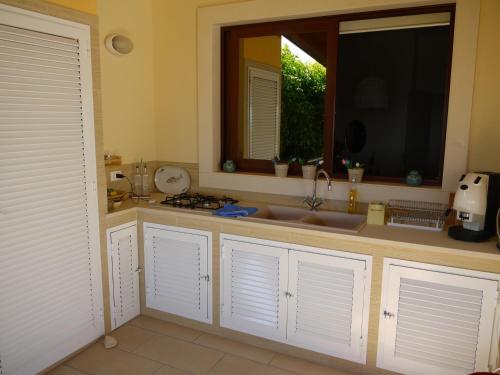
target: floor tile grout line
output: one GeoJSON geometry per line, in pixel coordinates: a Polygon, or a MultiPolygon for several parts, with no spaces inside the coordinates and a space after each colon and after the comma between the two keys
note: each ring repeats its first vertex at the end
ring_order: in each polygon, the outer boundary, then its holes
{"type": "Polygon", "coordinates": [[[194,341],[195,340],[201,336],[201,335],[198,336],[191,340],[189,339],[182,338],[164,333],[160,332],[147,328],[141,327],[143,326],[133,325],[131,324],[133,327],[142,329],[149,332],[163,336],[166,336],[172,338],[181,340],[186,342],[190,342],[193,343],[194,341]]]}
{"type": "MultiPolygon", "coordinates": [[[[226,354],[237,356],[237,357],[253,361],[261,364],[266,365],[270,364],[272,360],[276,355],[277,353],[271,351],[269,351],[273,353],[273,355],[270,360],[266,362],[262,362],[249,357],[250,356],[246,356],[232,352],[230,352],[220,348],[216,348],[211,346],[209,346],[195,342],[192,343],[201,347],[222,352],[226,354]]],[[[255,348],[260,349],[262,349],[255,346],[247,344],[244,344],[254,347],[255,348]]],[[[235,341],[235,342],[240,343],[240,342],[235,341]]],[[[233,341],[235,340],[231,340],[229,341],[233,341]]],[[[261,350],[265,350],[267,349],[263,349],[261,350]]]]}
{"type": "MultiPolygon", "coordinates": [[[[124,353],[131,354],[141,358],[155,362],[161,364],[159,368],[155,370],[155,372],[165,366],[177,369],[178,370],[183,371],[190,374],[197,375],[189,371],[175,366],[169,363],[165,363],[148,357],[136,352],[140,347],[146,344],[146,343],[154,338],[154,336],[150,336],[147,340],[137,347],[132,351],[127,351],[118,347],[111,348],[114,350],[118,350],[124,353]]],[[[217,364],[227,353],[222,350],[219,350],[211,348],[207,348],[221,353],[224,355],[215,363],[217,364]]],[[[178,339],[181,341],[205,348],[204,347],[193,342],[189,342],[184,340],[178,339]]],[[[165,335],[159,335],[162,336],[168,336],[166,337],[177,339],[177,338],[165,335]]]]}
{"type": "Polygon", "coordinates": [[[227,353],[223,351],[222,350],[223,355],[216,363],[205,372],[205,374],[209,374],[210,372],[211,371],[226,357],[227,353]]]}
{"type": "MultiPolygon", "coordinates": [[[[57,367],[65,366],[75,370],[84,373],[82,374],[91,375],[89,372],[82,370],[78,368],[72,366],[67,363],[69,362],[64,362],[64,363],[57,367]]],[[[67,360],[69,361],[71,359],[67,360]]],[[[75,358],[74,356],[73,358],[75,358]]]]}
{"type": "Polygon", "coordinates": [[[267,365],[271,365],[272,362],[276,357],[279,353],[278,352],[270,351],[274,354],[273,355],[267,364],[267,365]]]}
{"type": "Polygon", "coordinates": [[[155,374],[163,368],[166,367],[175,369],[186,373],[192,375],[198,375],[190,371],[180,368],[174,366],[169,364],[166,364],[162,363],[162,366],[154,371],[152,374],[153,375],[155,374]]]}

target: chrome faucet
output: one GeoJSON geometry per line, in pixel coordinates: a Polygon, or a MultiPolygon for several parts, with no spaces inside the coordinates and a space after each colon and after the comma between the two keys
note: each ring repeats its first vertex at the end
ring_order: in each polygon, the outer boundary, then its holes
{"type": "Polygon", "coordinates": [[[315,177],[313,181],[313,193],[312,197],[307,196],[304,198],[304,202],[308,207],[309,205],[310,210],[314,210],[318,207],[323,203],[323,199],[318,197],[317,196],[317,183],[318,177],[322,174],[323,174],[327,181],[328,191],[332,191],[332,186],[330,178],[327,172],[323,169],[319,169],[316,173],[315,177]]]}

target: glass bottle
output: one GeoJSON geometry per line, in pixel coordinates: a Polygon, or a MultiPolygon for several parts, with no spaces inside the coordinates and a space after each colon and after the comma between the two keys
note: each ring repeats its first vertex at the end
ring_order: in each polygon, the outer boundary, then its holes
{"type": "Polygon", "coordinates": [[[142,196],[149,196],[149,177],[146,164],[144,164],[142,178],[142,196]]]}
{"type": "Polygon", "coordinates": [[[134,192],[136,196],[141,196],[142,194],[142,178],[139,165],[137,165],[136,168],[136,172],[134,178],[134,192]]]}
{"type": "Polygon", "coordinates": [[[349,192],[348,203],[348,213],[352,213],[351,214],[356,212],[357,204],[357,188],[356,179],[352,178],[351,182],[352,182],[351,188],[349,192]]]}

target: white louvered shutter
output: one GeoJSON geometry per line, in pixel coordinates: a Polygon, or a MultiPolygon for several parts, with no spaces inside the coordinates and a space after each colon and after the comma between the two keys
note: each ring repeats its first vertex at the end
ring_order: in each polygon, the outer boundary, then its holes
{"type": "Polygon", "coordinates": [[[270,160],[279,155],[280,133],[280,106],[281,102],[280,79],[280,74],[278,73],[252,67],[248,67],[248,99],[249,117],[248,121],[249,135],[249,159],[259,159],[270,160]]]}
{"type": "Polygon", "coordinates": [[[469,374],[476,371],[487,371],[492,333],[493,317],[497,299],[498,281],[391,265],[388,274],[384,274],[384,278],[388,277],[387,288],[382,291],[386,304],[382,306],[379,331],[383,339],[379,344],[379,352],[378,366],[384,368],[409,374],[427,374],[456,375],[469,374]]]}
{"type": "Polygon", "coordinates": [[[112,324],[112,329],[117,328],[140,314],[139,283],[138,251],[137,240],[137,226],[134,222],[133,224],[127,224],[118,228],[112,228],[108,230],[108,259],[110,294],[110,305],[112,324]]]}
{"type": "Polygon", "coordinates": [[[92,103],[92,86],[90,64],[88,27],[36,14],[1,5],[0,10],[0,355],[2,372],[9,375],[37,373],[87,344],[104,333],[102,315],[101,279],[95,161],[92,103]]]}
{"type": "Polygon", "coordinates": [[[221,294],[222,309],[221,318],[221,326],[271,339],[283,341],[286,337],[286,322],[287,310],[285,293],[287,285],[288,250],[274,247],[230,240],[224,240],[223,251],[223,284],[221,294]]]}
{"type": "Polygon", "coordinates": [[[289,268],[288,329],[287,333],[288,343],[338,357],[362,362],[363,355],[362,351],[363,343],[366,339],[362,334],[362,324],[366,266],[364,261],[296,251],[290,251],[289,268]]]}
{"type": "Polygon", "coordinates": [[[203,235],[186,232],[181,228],[174,230],[152,228],[145,226],[145,261],[146,283],[146,306],[155,309],[196,320],[206,322],[211,322],[211,303],[208,298],[211,279],[208,261],[211,257],[208,245],[208,235],[203,235]]]}

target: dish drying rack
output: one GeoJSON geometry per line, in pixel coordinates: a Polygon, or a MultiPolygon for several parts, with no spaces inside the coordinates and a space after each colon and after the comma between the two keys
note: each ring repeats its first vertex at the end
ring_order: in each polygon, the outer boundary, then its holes
{"type": "Polygon", "coordinates": [[[389,211],[389,216],[387,225],[394,226],[412,228],[433,231],[441,231],[443,230],[446,218],[450,210],[447,204],[420,201],[402,200],[390,200],[388,205],[389,211]]]}

